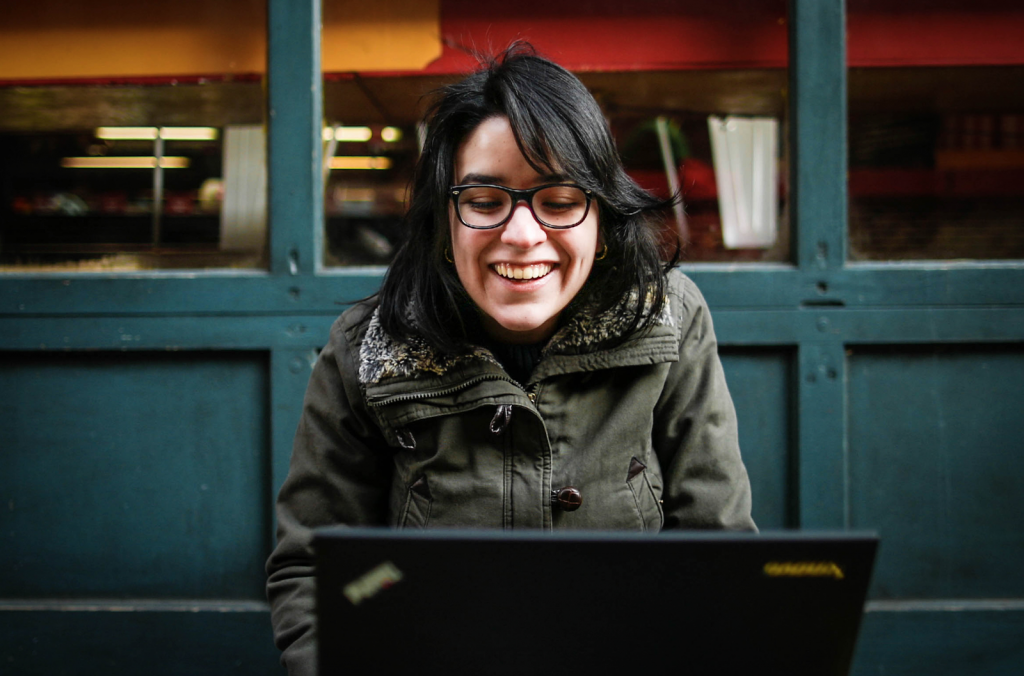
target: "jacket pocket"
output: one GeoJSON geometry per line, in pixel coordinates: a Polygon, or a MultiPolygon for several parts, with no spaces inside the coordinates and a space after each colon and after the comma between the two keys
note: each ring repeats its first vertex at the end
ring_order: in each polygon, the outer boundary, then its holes
{"type": "Polygon", "coordinates": [[[642,531],[659,532],[663,525],[663,513],[661,503],[652,486],[647,475],[647,467],[634,456],[630,462],[626,482],[632,492],[641,526],[642,531]]]}
{"type": "Polygon", "coordinates": [[[399,524],[400,528],[425,528],[428,523],[433,502],[425,476],[420,476],[409,488],[404,509],[399,524]]]}

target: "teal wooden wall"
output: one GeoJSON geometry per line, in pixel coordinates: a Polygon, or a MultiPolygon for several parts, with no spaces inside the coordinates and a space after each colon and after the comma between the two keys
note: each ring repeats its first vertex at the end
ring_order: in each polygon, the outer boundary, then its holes
{"type": "MultiPolygon", "coordinates": [[[[16,674],[92,674],[145,671],[151,674],[279,673],[262,588],[262,562],[272,544],[274,492],[286,473],[292,437],[311,363],[343,301],[373,292],[381,271],[318,269],[321,230],[319,1],[270,0],[268,100],[271,240],[269,271],[131,274],[7,275],[0,279],[0,672],[16,674]]],[[[1024,664],[1024,467],[1021,456],[1024,355],[1024,273],[1019,263],[977,262],[849,264],[847,260],[844,6],[842,0],[791,0],[790,114],[793,264],[687,268],[710,302],[741,424],[741,440],[754,485],[756,518],[763,528],[876,529],[882,536],[878,567],[854,667],[854,674],[1020,674],[1024,664]]]]}

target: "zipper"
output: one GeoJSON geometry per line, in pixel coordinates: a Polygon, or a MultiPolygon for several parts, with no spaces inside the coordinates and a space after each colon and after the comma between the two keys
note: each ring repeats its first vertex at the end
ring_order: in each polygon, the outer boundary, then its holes
{"type": "Polygon", "coordinates": [[[485,381],[503,380],[516,386],[525,392],[525,388],[517,381],[509,377],[498,374],[487,374],[474,377],[457,385],[441,389],[394,395],[379,395],[368,398],[367,405],[373,407],[380,407],[397,403],[403,403],[453,394],[485,381]]]}

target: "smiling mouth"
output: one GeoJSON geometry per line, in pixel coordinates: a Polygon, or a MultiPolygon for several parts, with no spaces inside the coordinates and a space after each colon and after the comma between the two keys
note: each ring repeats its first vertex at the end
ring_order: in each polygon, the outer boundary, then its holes
{"type": "Polygon", "coordinates": [[[553,267],[550,263],[544,263],[528,265],[515,265],[504,263],[497,263],[493,267],[497,274],[507,279],[516,280],[532,280],[541,278],[550,273],[553,267]]]}

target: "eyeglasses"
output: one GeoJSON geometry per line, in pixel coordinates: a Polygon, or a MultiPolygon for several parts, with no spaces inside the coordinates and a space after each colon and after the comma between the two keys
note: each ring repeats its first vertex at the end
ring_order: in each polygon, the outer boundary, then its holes
{"type": "Polygon", "coordinates": [[[450,189],[450,195],[455,204],[457,216],[462,224],[472,229],[494,229],[509,222],[518,201],[526,201],[535,219],[543,226],[553,229],[568,229],[579,225],[587,217],[593,196],[592,192],[573,184],[552,184],[521,190],[495,185],[471,184],[455,186],[450,189]]]}

